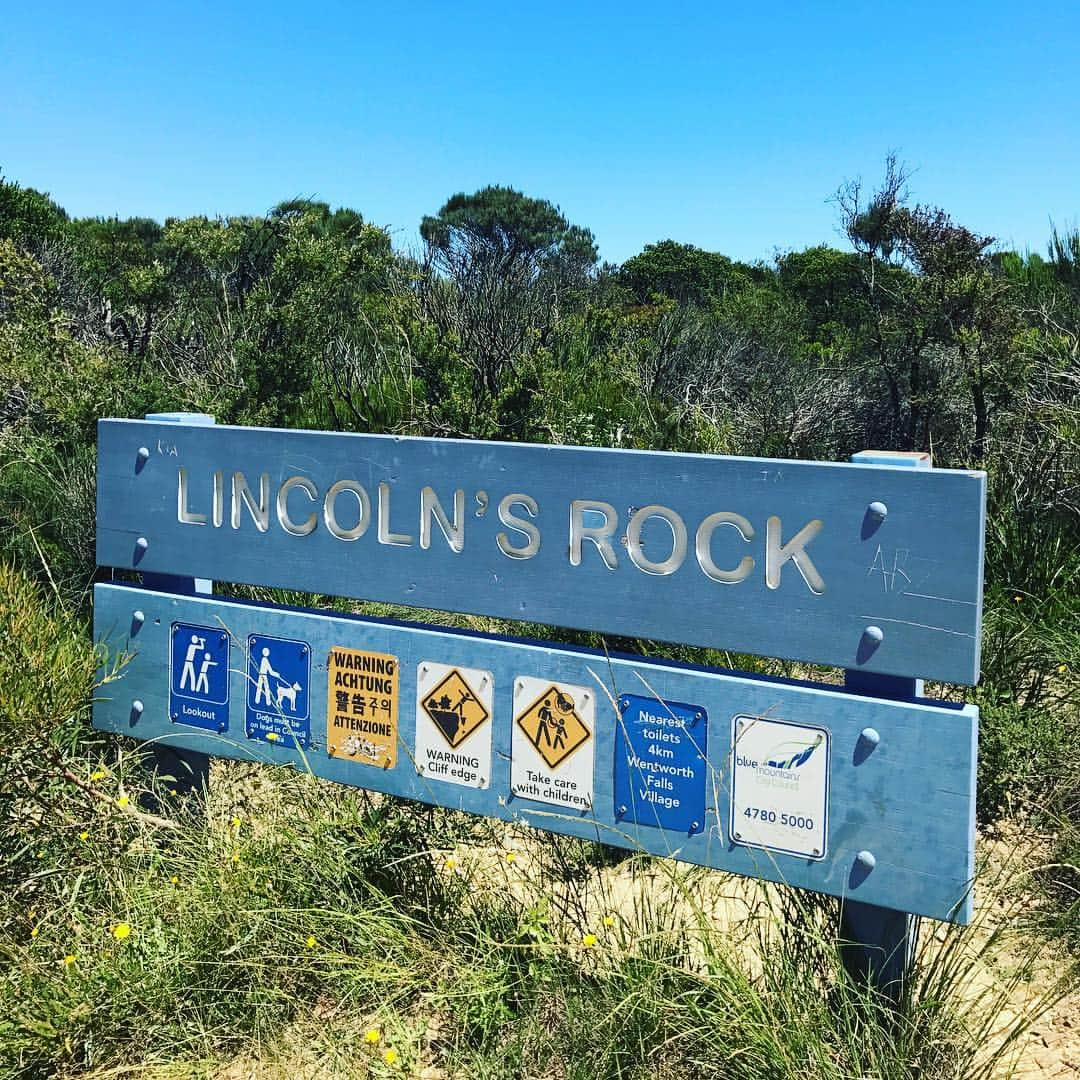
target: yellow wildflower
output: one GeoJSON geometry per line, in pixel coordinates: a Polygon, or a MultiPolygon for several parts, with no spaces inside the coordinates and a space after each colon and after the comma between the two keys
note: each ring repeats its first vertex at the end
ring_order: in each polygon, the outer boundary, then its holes
{"type": "Polygon", "coordinates": [[[1022,596],[1018,595],[1014,595],[1014,601],[1018,603],[1022,601],[1022,596]]]}
{"type": "Polygon", "coordinates": [[[456,867],[457,863],[455,859],[450,857],[445,860],[445,870],[452,871],[456,867]]]}
{"type": "Polygon", "coordinates": [[[91,775],[90,779],[95,782],[104,779],[106,775],[105,771],[101,769],[96,769],[91,775]]]}
{"type": "Polygon", "coordinates": [[[611,915],[608,915],[603,918],[603,925],[609,928],[614,926],[615,920],[611,915]]]}
{"type": "Polygon", "coordinates": [[[179,884],[179,879],[177,875],[173,875],[169,877],[170,884],[175,885],[179,884]]]}
{"type": "Polygon", "coordinates": [[[364,1039],[367,1044],[374,1045],[380,1041],[381,1036],[379,1031],[374,1028],[370,1028],[365,1032],[364,1039]]]}
{"type": "Polygon", "coordinates": [[[512,851],[508,851],[505,856],[507,863],[513,863],[516,859],[516,853],[512,851]]]}
{"type": "Polygon", "coordinates": [[[234,816],[231,820],[231,825],[233,829],[239,829],[242,823],[239,817],[234,816]]]}
{"type": "Polygon", "coordinates": [[[72,954],[68,954],[64,956],[64,957],[62,962],[66,968],[72,967],[76,962],[76,956],[72,954]]]}
{"type": "Polygon", "coordinates": [[[306,944],[307,948],[312,949],[316,947],[317,942],[315,936],[309,935],[306,940],[306,944]]]}
{"type": "Polygon", "coordinates": [[[36,926],[31,929],[31,938],[37,938],[39,935],[39,927],[36,926]]]}
{"type": "Polygon", "coordinates": [[[384,1051],[382,1056],[387,1065],[394,1065],[398,1059],[398,1054],[394,1049],[389,1048],[384,1051]]]}
{"type": "Polygon", "coordinates": [[[238,852],[234,852],[231,859],[234,864],[241,862],[241,857],[238,852]]]}
{"type": "Polygon", "coordinates": [[[595,934],[587,933],[582,937],[582,945],[585,947],[594,947],[597,943],[597,938],[595,934]]]}
{"type": "Polygon", "coordinates": [[[267,741],[275,742],[279,739],[279,735],[275,732],[268,732],[266,736],[267,741]]]}
{"type": "Polygon", "coordinates": [[[112,927],[110,932],[117,941],[122,941],[127,939],[130,935],[132,931],[130,924],[125,922],[121,922],[112,927]]]}
{"type": "Polygon", "coordinates": [[[89,832],[85,830],[79,833],[79,839],[85,843],[89,838],[89,832]]]}
{"type": "Polygon", "coordinates": [[[119,797],[116,801],[119,807],[125,807],[129,804],[130,800],[128,795],[124,794],[119,797]]]}
{"type": "Polygon", "coordinates": [[[1066,664],[1061,664],[1058,668],[1058,674],[1062,674],[1066,673],[1068,669],[1066,664]]]}

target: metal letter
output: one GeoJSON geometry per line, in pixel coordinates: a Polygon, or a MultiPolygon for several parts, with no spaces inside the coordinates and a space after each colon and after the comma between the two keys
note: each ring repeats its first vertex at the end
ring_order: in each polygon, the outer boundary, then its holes
{"type": "Polygon", "coordinates": [[[339,540],[352,541],[364,535],[370,523],[371,517],[371,510],[369,497],[364,487],[354,480],[345,479],[335,482],[327,491],[323,505],[323,517],[328,531],[339,540]],[[346,490],[356,496],[359,506],[359,516],[356,525],[350,528],[345,528],[340,525],[336,517],[335,502],[338,494],[346,490]]]}
{"type": "Polygon", "coordinates": [[[398,546],[410,546],[413,541],[413,536],[406,534],[390,532],[390,497],[391,489],[388,482],[380,482],[378,488],[378,525],[377,530],[379,543],[398,546]]]}
{"type": "Polygon", "coordinates": [[[178,501],[177,518],[179,522],[187,524],[205,525],[207,521],[206,513],[193,512],[188,509],[188,484],[186,468],[181,467],[178,471],[178,501]]]}
{"type": "Polygon", "coordinates": [[[732,512],[717,512],[708,516],[701,522],[696,535],[696,552],[697,560],[704,574],[712,580],[723,583],[735,584],[747,579],[755,565],[755,560],[750,556],[744,556],[734,570],[720,569],[714,562],[711,552],[711,542],[713,533],[720,525],[731,525],[745,542],[749,542],[754,538],[755,532],[750,522],[740,515],[732,512]]]}
{"type": "Polygon", "coordinates": [[[629,557],[635,566],[647,573],[659,576],[670,575],[680,568],[685,558],[687,547],[687,531],[682,518],[674,511],[661,505],[655,504],[637,509],[631,517],[627,527],[626,537],[629,557]],[[671,529],[673,536],[673,547],[670,556],[661,562],[655,562],[647,558],[643,551],[641,543],[641,531],[645,521],[651,517],[658,517],[665,521],[671,529]]]}
{"type": "Polygon", "coordinates": [[[302,476],[292,476],[281,485],[277,493],[276,504],[277,517],[280,525],[289,535],[304,536],[309,534],[316,528],[317,520],[316,512],[312,511],[302,524],[296,524],[290,518],[288,512],[288,493],[294,487],[300,487],[314,503],[318,500],[318,491],[313,482],[302,476]]]}
{"type": "Polygon", "coordinates": [[[224,506],[225,502],[223,470],[217,470],[213,473],[212,484],[212,519],[214,528],[221,528],[224,522],[224,506]]]}
{"type": "Polygon", "coordinates": [[[786,544],[782,544],[781,519],[772,515],[767,521],[766,556],[766,584],[771,589],[779,588],[782,566],[789,560],[794,562],[807,585],[813,593],[820,595],[825,592],[825,584],[804,547],[822,530],[823,522],[817,518],[806,525],[786,544]]]}
{"type": "Polygon", "coordinates": [[[464,530],[465,516],[464,509],[465,493],[463,489],[456,489],[454,493],[454,519],[452,525],[433,488],[428,485],[421,489],[420,532],[420,545],[422,549],[429,549],[431,536],[431,520],[433,515],[452,551],[459,554],[464,548],[464,530]]]}
{"type": "Polygon", "coordinates": [[[538,513],[538,505],[531,496],[521,493],[513,493],[504,497],[500,502],[498,508],[498,516],[501,523],[514,531],[524,534],[528,538],[525,546],[515,547],[511,545],[507,533],[499,532],[496,537],[497,545],[504,555],[516,559],[530,559],[538,553],[541,539],[539,530],[535,525],[512,513],[512,507],[520,504],[531,517],[536,517],[538,513]]]}
{"type": "Polygon", "coordinates": [[[265,533],[269,530],[270,500],[270,479],[268,473],[261,473],[259,480],[259,502],[256,504],[243,472],[233,472],[232,483],[231,524],[233,529],[240,529],[240,509],[241,503],[245,504],[258,530],[265,533]]]}
{"type": "Polygon", "coordinates": [[[572,500],[570,508],[570,534],[569,555],[571,565],[578,566],[581,562],[581,550],[583,540],[589,540],[595,545],[608,569],[613,570],[617,568],[617,558],[610,540],[618,528],[618,514],[614,507],[608,503],[600,501],[572,500]],[[605,523],[601,526],[585,526],[583,521],[584,513],[599,513],[604,515],[605,523]]]}

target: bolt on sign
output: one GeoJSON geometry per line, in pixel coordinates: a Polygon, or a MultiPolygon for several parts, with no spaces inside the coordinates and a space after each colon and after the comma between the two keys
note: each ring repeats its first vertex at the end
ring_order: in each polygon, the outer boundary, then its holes
{"type": "Polygon", "coordinates": [[[280,741],[306,749],[310,746],[310,648],[307,642],[288,640],[254,634],[248,638],[248,687],[245,720],[245,728],[248,738],[274,743],[280,741]]]}
{"type": "Polygon", "coordinates": [[[399,664],[396,656],[336,646],[330,650],[327,665],[327,750],[330,755],[381,768],[393,768],[397,762],[399,664]]]}
{"type": "Polygon", "coordinates": [[[416,771],[424,777],[475,788],[487,788],[492,774],[492,725],[494,682],[492,672],[452,666],[434,661],[422,661],[417,670],[416,750],[415,757],[416,771]]]}
{"type": "Polygon", "coordinates": [[[702,831],[705,827],[708,767],[708,716],[705,707],[627,693],[619,699],[614,774],[615,817],[619,819],[693,835],[702,831]]]}
{"type": "Polygon", "coordinates": [[[535,677],[520,677],[515,682],[515,715],[512,736],[511,790],[515,796],[581,810],[591,809],[593,798],[595,693],[582,686],[558,683],[535,677]]]}
{"type": "Polygon", "coordinates": [[[230,646],[229,634],[220,627],[193,625],[179,622],[172,625],[171,653],[170,715],[173,722],[222,733],[228,730],[230,685],[229,670],[230,646]]]}
{"type": "Polygon", "coordinates": [[[829,731],[825,728],[762,717],[740,715],[733,718],[733,761],[730,807],[730,832],[733,843],[814,859],[823,859],[827,852],[830,761],[829,731]]]}

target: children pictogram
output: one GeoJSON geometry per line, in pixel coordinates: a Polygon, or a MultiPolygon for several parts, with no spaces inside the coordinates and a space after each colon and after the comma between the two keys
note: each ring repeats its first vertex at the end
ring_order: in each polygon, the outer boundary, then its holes
{"type": "Polygon", "coordinates": [[[248,737],[286,746],[307,748],[310,738],[309,699],[310,675],[310,648],[306,642],[252,634],[248,639],[248,680],[246,730],[248,737]]]}
{"type": "Polygon", "coordinates": [[[171,628],[170,655],[170,717],[172,721],[221,732],[227,730],[229,687],[229,634],[220,627],[206,627],[183,623],[174,623],[171,628]]]}
{"type": "Polygon", "coordinates": [[[575,812],[586,813],[592,810],[594,793],[596,689],[529,676],[518,676],[514,682],[513,696],[515,704],[511,743],[511,790],[515,796],[558,806],[575,812]]]}
{"type": "Polygon", "coordinates": [[[552,684],[529,708],[517,716],[516,721],[531,743],[550,768],[555,768],[591,738],[591,732],[576,710],[573,696],[566,690],[552,684]]]}

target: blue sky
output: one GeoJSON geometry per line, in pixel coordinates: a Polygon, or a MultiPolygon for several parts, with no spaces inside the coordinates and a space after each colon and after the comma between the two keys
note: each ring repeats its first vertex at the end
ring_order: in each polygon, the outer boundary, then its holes
{"type": "Polygon", "coordinates": [[[875,182],[891,149],[915,170],[910,187],[915,199],[944,207],[960,222],[1021,249],[1044,250],[1051,223],[1073,227],[1080,218],[1080,10],[1079,2],[887,3],[731,3],[451,4],[113,3],[12,4],[0,20],[0,168],[6,178],[46,190],[73,214],[156,217],[260,212],[297,194],[357,208],[369,221],[388,226],[400,247],[417,243],[416,225],[454,192],[502,182],[559,204],[571,221],[592,228],[604,258],[620,262],[651,242],[669,237],[747,260],[838,239],[831,195],[845,178],[875,182]]]}

